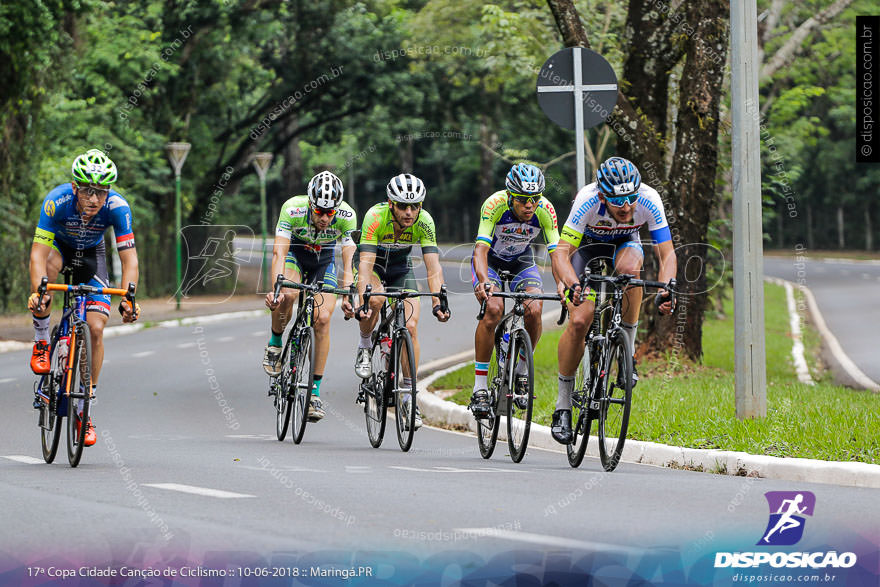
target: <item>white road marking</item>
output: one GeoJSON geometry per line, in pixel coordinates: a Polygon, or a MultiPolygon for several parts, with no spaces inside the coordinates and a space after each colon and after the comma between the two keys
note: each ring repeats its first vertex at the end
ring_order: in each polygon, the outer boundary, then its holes
{"type": "Polygon", "coordinates": [[[4,458],[10,460],[27,464],[40,464],[46,462],[42,459],[28,456],[20,455],[6,455],[1,458],[4,458]]]}
{"type": "Polygon", "coordinates": [[[5,383],[11,382],[16,380],[16,378],[2,378],[4,379],[0,379],[0,384],[5,383]]]}
{"type": "Polygon", "coordinates": [[[445,473],[474,473],[497,472],[507,472],[522,473],[528,471],[516,469],[506,469],[490,467],[482,467],[474,469],[469,469],[453,467],[440,467],[425,468],[402,466],[389,466],[393,469],[418,472],[445,473]]]}
{"type": "Polygon", "coordinates": [[[564,538],[553,536],[488,527],[486,528],[455,528],[454,531],[478,536],[491,537],[556,547],[595,551],[604,551],[627,552],[637,554],[643,554],[644,550],[622,545],[596,542],[590,542],[564,538]]]}
{"type": "Polygon", "coordinates": [[[352,473],[357,474],[370,473],[373,467],[367,466],[345,466],[346,473],[352,473]]]}
{"type": "Polygon", "coordinates": [[[182,348],[180,349],[186,348],[190,348],[196,346],[196,342],[184,342],[186,343],[181,343],[175,346],[178,348],[182,348]]]}
{"type": "Polygon", "coordinates": [[[261,330],[260,331],[256,331],[251,333],[251,336],[255,337],[264,336],[266,335],[265,331],[261,330]]]}
{"type": "Polygon", "coordinates": [[[800,325],[800,317],[797,312],[793,292],[793,288],[791,282],[781,280],[769,279],[775,283],[783,285],[786,295],[787,307],[789,315],[790,330],[793,343],[791,353],[798,380],[802,383],[810,385],[814,384],[807,365],[804,354],[804,347],[800,325]]]}
{"type": "Polygon", "coordinates": [[[217,342],[229,342],[235,340],[235,337],[231,336],[225,336],[217,339],[216,338],[217,342]]]}
{"type": "Polygon", "coordinates": [[[241,434],[239,435],[226,435],[227,438],[247,439],[266,440],[273,440],[277,439],[275,435],[261,434],[241,434]]]}
{"type": "Polygon", "coordinates": [[[134,358],[141,358],[149,356],[155,354],[155,351],[151,350],[148,351],[144,351],[132,354],[133,359],[134,358]]]}
{"type": "Polygon", "coordinates": [[[865,279],[870,279],[871,277],[871,275],[867,273],[862,273],[862,278],[865,279]]]}
{"type": "Polygon", "coordinates": [[[248,494],[244,494],[214,489],[173,483],[158,483],[154,484],[142,484],[145,486],[192,494],[225,499],[236,498],[251,498],[256,496],[248,494]]]}

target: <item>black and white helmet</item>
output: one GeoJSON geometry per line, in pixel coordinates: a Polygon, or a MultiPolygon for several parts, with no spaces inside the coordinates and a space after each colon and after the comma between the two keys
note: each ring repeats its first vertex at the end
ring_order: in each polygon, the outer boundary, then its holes
{"type": "Polygon", "coordinates": [[[392,178],[387,185],[387,195],[392,201],[402,203],[420,203],[425,199],[426,193],[426,189],[423,181],[411,174],[401,174],[392,178]]]}
{"type": "Polygon", "coordinates": [[[335,175],[328,171],[323,171],[312,178],[308,186],[308,195],[310,204],[314,207],[325,209],[335,209],[342,203],[344,189],[341,180],[335,175]]]}

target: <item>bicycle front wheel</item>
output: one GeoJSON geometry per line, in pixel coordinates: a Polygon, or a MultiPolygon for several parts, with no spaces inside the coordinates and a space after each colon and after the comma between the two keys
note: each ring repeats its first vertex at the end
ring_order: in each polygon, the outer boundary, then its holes
{"type": "Polygon", "coordinates": [[[589,345],[585,345],[584,354],[578,366],[575,376],[574,390],[572,394],[572,438],[571,443],[566,446],[569,465],[575,468],[580,466],[585,455],[592,423],[592,412],[590,408],[590,395],[592,387],[591,373],[595,371],[592,364],[595,360],[590,354],[589,345]]]}
{"type": "Polygon", "coordinates": [[[289,336],[284,348],[281,359],[282,371],[270,384],[274,390],[274,403],[276,411],[276,436],[279,441],[284,441],[288,430],[293,402],[291,400],[291,394],[293,375],[293,368],[290,359],[290,355],[293,344],[293,337],[289,336]]]}
{"type": "Polygon", "coordinates": [[[49,373],[41,377],[38,388],[44,398],[39,413],[39,424],[41,431],[42,454],[46,463],[52,463],[56,455],[61,435],[61,418],[58,412],[58,396],[59,384],[66,366],[63,358],[59,356],[56,334],[59,327],[56,326],[52,334],[52,347],[50,355],[50,361],[51,369],[49,373]]]}
{"type": "Polygon", "coordinates": [[[391,382],[395,405],[395,417],[398,440],[401,450],[405,452],[409,450],[412,444],[415,428],[415,417],[417,405],[416,392],[416,369],[412,343],[409,332],[405,330],[400,330],[395,337],[391,354],[392,358],[391,382]],[[403,381],[408,377],[410,379],[408,384],[403,381]]]}
{"type": "Polygon", "coordinates": [[[387,411],[386,392],[388,388],[389,372],[388,357],[382,351],[381,336],[377,336],[371,350],[372,375],[361,383],[361,389],[364,393],[364,408],[368,437],[373,448],[379,448],[383,441],[387,418],[387,411]]]}
{"type": "Polygon", "coordinates": [[[491,408],[489,416],[484,419],[477,419],[477,438],[481,456],[485,459],[489,459],[492,455],[496,446],[500,420],[500,399],[504,389],[503,380],[504,374],[499,368],[498,361],[499,347],[496,343],[489,365],[487,375],[489,402],[491,408]]]}
{"type": "Polygon", "coordinates": [[[514,343],[511,348],[511,354],[507,359],[509,363],[508,372],[507,411],[508,442],[511,460],[516,463],[520,462],[525,454],[529,437],[533,404],[533,363],[532,346],[528,335],[523,329],[514,333],[514,343]]]}
{"type": "Polygon", "coordinates": [[[632,358],[629,352],[622,332],[618,331],[614,338],[608,342],[610,346],[605,365],[605,378],[602,383],[603,389],[600,400],[599,413],[599,451],[602,464],[606,471],[613,471],[619,463],[625,443],[631,404],[632,384],[632,358]]]}
{"type": "Polygon", "coordinates": [[[67,381],[63,383],[69,391],[67,395],[67,439],[68,459],[71,467],[75,467],[79,464],[84,446],[84,442],[89,423],[92,380],[91,374],[92,362],[92,355],[90,331],[87,322],[80,322],[75,328],[75,342],[69,352],[74,353],[72,365],[67,374],[67,381]]]}
{"type": "Polygon", "coordinates": [[[306,327],[299,333],[298,344],[293,362],[295,367],[291,397],[293,405],[292,416],[292,436],[295,444],[299,444],[303,437],[308,415],[314,379],[314,330],[310,327],[306,327]]]}

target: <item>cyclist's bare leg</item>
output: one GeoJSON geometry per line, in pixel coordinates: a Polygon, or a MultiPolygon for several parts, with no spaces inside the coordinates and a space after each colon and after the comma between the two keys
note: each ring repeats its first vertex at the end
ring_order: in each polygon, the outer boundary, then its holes
{"type": "MultiPolygon", "coordinates": [[[[615,270],[617,274],[628,274],[633,275],[637,278],[640,278],[643,261],[642,253],[638,249],[631,247],[627,247],[620,250],[617,254],[615,261],[615,270]]],[[[631,324],[636,324],[639,318],[640,307],[643,295],[643,288],[639,287],[631,287],[625,293],[625,298],[622,307],[622,318],[624,322],[631,324]]]]}
{"type": "MultiPolygon", "coordinates": [[[[504,300],[501,298],[488,298],[486,312],[482,320],[478,322],[475,334],[475,362],[489,362],[491,358],[493,343],[494,345],[494,332],[497,325],[503,316],[504,308],[504,300]]],[[[500,290],[493,284],[492,291],[497,292],[500,290]]]]}
{"type": "MultiPolygon", "coordinates": [[[[63,260],[60,253],[53,249],[51,249],[47,261],[47,275],[49,283],[55,283],[62,268],[63,260]]],[[[51,302],[53,296],[53,292],[47,292],[44,297],[48,298],[49,302],[45,307],[45,309],[42,314],[33,314],[37,318],[45,318],[50,314],[51,302]]]]}
{"type": "Polygon", "coordinates": [[[331,317],[335,307],[337,295],[324,293],[315,295],[315,305],[314,324],[316,348],[315,351],[315,367],[314,372],[316,376],[322,376],[328,355],[330,343],[329,330],[331,317]]]}
{"type": "MultiPolygon", "coordinates": [[[[417,332],[417,327],[420,314],[420,307],[419,298],[403,300],[406,305],[405,316],[407,319],[406,325],[412,340],[414,355],[414,363],[418,369],[420,351],[417,332]]],[[[412,378],[414,374],[409,373],[408,361],[403,362],[405,376],[412,378]]]]}
{"type": "Polygon", "coordinates": [[[104,353],[103,336],[104,329],[109,317],[98,311],[87,311],[86,318],[90,331],[92,349],[91,382],[92,386],[97,386],[98,381],[103,362],[104,353]]]}
{"type": "MultiPolygon", "coordinates": [[[[543,301],[539,300],[527,300],[525,308],[525,327],[529,335],[533,350],[536,348],[542,334],[542,319],[543,301]]],[[[541,294],[543,290],[532,287],[527,287],[524,292],[534,294],[541,294]]]]}
{"type": "MultiPolygon", "coordinates": [[[[283,333],[292,316],[292,310],[294,301],[298,296],[298,291],[291,288],[282,288],[281,292],[285,295],[277,308],[271,312],[271,327],[273,332],[279,333],[283,333]]],[[[301,278],[301,273],[297,268],[285,266],[284,273],[285,279],[294,282],[300,282],[301,278]]]]}
{"type": "MultiPolygon", "coordinates": [[[[360,337],[365,338],[370,336],[378,321],[380,316],[380,310],[386,298],[383,296],[371,295],[369,306],[372,312],[369,318],[364,319],[359,322],[360,337]]],[[[385,291],[384,287],[376,274],[371,274],[369,283],[372,287],[372,293],[380,293],[385,291]]]]}
{"type": "Polygon", "coordinates": [[[558,350],[558,363],[559,373],[564,376],[573,376],[583,354],[585,338],[593,320],[594,302],[586,299],[578,306],[569,303],[569,321],[560,339],[558,350]]]}

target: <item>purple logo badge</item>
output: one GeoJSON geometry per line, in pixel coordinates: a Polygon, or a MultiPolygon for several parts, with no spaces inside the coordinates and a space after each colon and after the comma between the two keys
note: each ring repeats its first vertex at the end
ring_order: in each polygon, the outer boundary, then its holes
{"type": "Polygon", "coordinates": [[[804,516],[813,516],[816,498],[812,492],[806,491],[772,491],[765,493],[770,512],[768,524],[763,536],[757,545],[765,545],[786,546],[793,545],[800,541],[803,534],[805,522],[804,516]]]}

